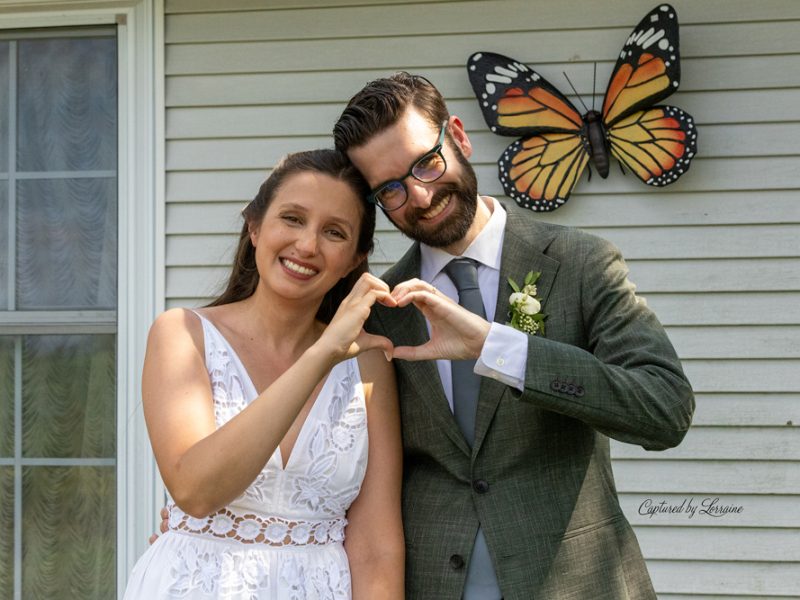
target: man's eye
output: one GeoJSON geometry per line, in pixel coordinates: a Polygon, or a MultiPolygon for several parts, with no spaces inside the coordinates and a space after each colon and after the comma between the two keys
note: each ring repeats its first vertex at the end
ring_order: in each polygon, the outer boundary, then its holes
{"type": "Polygon", "coordinates": [[[422,168],[428,168],[433,166],[437,164],[438,160],[438,155],[434,154],[431,154],[420,159],[417,164],[417,167],[422,168]]]}
{"type": "Polygon", "coordinates": [[[401,194],[402,187],[399,185],[386,185],[378,194],[381,199],[385,200],[389,200],[398,196],[401,194]]]}

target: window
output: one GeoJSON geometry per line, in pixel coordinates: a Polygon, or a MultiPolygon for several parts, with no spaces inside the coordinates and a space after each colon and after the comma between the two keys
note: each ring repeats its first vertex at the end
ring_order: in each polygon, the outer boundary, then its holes
{"type": "Polygon", "coordinates": [[[33,598],[111,598],[116,595],[117,535],[117,392],[118,160],[117,35],[115,27],[2,34],[0,41],[0,599],[33,598]]]}

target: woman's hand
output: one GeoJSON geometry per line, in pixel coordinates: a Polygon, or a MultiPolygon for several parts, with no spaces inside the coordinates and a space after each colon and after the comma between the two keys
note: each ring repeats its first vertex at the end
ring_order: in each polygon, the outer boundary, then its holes
{"type": "Polygon", "coordinates": [[[419,346],[399,346],[394,349],[393,358],[407,360],[448,359],[452,360],[467,359],[476,359],[480,354],[491,326],[489,322],[461,306],[440,292],[429,283],[418,279],[413,279],[397,285],[391,293],[399,308],[413,303],[431,324],[431,333],[429,342],[419,346]]]}
{"type": "Polygon", "coordinates": [[[390,293],[390,289],[383,281],[368,273],[364,273],[358,280],[349,294],[342,302],[336,313],[315,345],[327,352],[337,361],[353,357],[371,349],[381,349],[388,360],[392,358],[393,346],[389,338],[368,334],[363,327],[375,302],[378,302],[388,307],[395,307],[397,303],[390,293]]]}

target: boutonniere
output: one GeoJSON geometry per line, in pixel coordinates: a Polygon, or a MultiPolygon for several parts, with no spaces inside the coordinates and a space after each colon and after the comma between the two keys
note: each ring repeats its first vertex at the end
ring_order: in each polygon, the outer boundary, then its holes
{"type": "Polygon", "coordinates": [[[536,298],[537,288],[535,284],[542,273],[530,271],[525,277],[522,288],[509,276],[508,282],[513,291],[509,299],[511,320],[508,324],[518,330],[533,335],[540,333],[544,336],[544,320],[546,316],[541,312],[541,302],[536,298]]]}

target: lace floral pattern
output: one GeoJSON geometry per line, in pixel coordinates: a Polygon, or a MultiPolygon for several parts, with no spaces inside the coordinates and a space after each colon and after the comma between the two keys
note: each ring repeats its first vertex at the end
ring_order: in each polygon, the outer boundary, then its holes
{"type": "Polygon", "coordinates": [[[289,520],[277,517],[263,517],[257,514],[240,512],[229,508],[224,508],[205,518],[198,518],[188,515],[175,505],[170,505],[168,523],[170,529],[248,544],[263,544],[273,546],[289,546],[320,545],[344,541],[344,529],[347,523],[345,518],[309,521],[305,520],[289,520]]]}
{"type": "MultiPolygon", "coordinates": [[[[288,463],[282,464],[278,450],[243,494],[229,505],[202,520],[195,518],[172,506],[168,523],[171,531],[149,549],[151,555],[140,573],[131,575],[139,583],[128,590],[130,598],[158,598],[254,600],[349,600],[351,596],[350,572],[343,546],[347,510],[358,494],[367,467],[367,413],[356,359],[338,364],[331,372],[301,429],[288,463]]],[[[216,423],[218,428],[239,413],[257,394],[236,353],[210,321],[203,318],[207,370],[210,376],[216,423]]]]}
{"type": "Polygon", "coordinates": [[[349,600],[351,596],[351,584],[349,570],[340,568],[324,569],[317,567],[309,567],[297,558],[293,557],[283,563],[280,575],[280,582],[289,591],[288,599],[293,600],[349,600]]]}
{"type": "Polygon", "coordinates": [[[169,596],[175,598],[183,598],[194,595],[198,592],[215,598],[234,599],[248,598],[254,600],[260,597],[262,592],[268,591],[270,582],[268,572],[260,557],[226,549],[221,552],[199,552],[195,546],[187,545],[178,551],[171,562],[171,584],[168,589],[169,596]]]}

